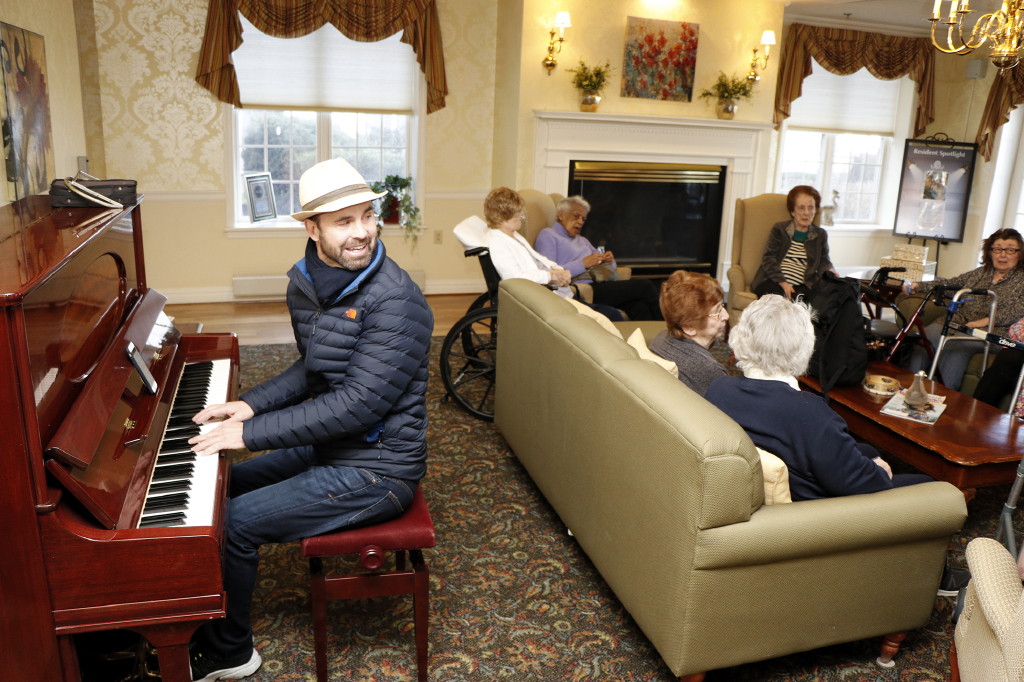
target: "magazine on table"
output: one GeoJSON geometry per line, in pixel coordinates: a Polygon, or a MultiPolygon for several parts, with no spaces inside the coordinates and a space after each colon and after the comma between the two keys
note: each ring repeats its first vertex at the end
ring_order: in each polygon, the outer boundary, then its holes
{"type": "Polygon", "coordinates": [[[882,407],[881,412],[888,415],[928,424],[935,423],[946,407],[943,396],[928,394],[928,404],[926,408],[922,409],[912,407],[906,404],[904,397],[907,389],[901,389],[889,399],[887,403],[882,407]]]}

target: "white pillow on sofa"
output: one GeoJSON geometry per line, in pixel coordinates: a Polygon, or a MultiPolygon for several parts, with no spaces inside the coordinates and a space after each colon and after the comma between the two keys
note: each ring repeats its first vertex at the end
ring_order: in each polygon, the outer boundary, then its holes
{"type": "Polygon", "coordinates": [[[792,502],[789,484],[788,468],[784,461],[775,455],[760,448],[756,448],[759,454],[763,473],[765,504],[776,504],[792,502]]]}
{"type": "Polygon", "coordinates": [[[622,334],[609,318],[590,307],[572,298],[567,298],[566,300],[576,308],[577,312],[593,319],[601,325],[605,330],[619,338],[622,338],[622,334]]]}
{"type": "Polygon", "coordinates": [[[673,376],[673,378],[678,379],[678,368],[675,362],[661,357],[651,351],[648,347],[644,336],[642,330],[638,328],[634,330],[625,341],[636,350],[641,359],[649,360],[660,366],[673,376]]]}

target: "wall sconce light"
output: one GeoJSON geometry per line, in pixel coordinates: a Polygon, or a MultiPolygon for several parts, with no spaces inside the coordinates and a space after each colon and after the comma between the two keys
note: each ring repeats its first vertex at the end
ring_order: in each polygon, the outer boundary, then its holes
{"type": "Polygon", "coordinates": [[[554,22],[549,31],[549,44],[547,50],[547,56],[542,60],[542,64],[547,70],[549,77],[552,71],[557,65],[556,54],[560,53],[564,39],[564,32],[565,28],[571,27],[569,12],[561,11],[556,14],[554,22]],[[558,28],[559,38],[554,37],[558,28]]]}
{"type": "Polygon", "coordinates": [[[763,32],[760,43],[764,48],[764,54],[763,58],[758,58],[758,47],[753,48],[753,52],[750,72],[747,75],[747,80],[754,84],[761,79],[756,71],[766,69],[770,54],[770,46],[777,44],[774,31],[767,30],[763,32]]]}

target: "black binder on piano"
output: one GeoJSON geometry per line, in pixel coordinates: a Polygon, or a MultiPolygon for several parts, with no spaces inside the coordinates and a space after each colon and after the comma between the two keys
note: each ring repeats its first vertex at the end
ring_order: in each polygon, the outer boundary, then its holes
{"type": "Polygon", "coordinates": [[[223,617],[225,600],[220,567],[228,462],[222,457],[162,469],[162,443],[180,382],[199,364],[216,367],[223,384],[206,390],[212,403],[235,399],[238,369],[238,340],[231,334],[180,334],[164,311],[165,297],[147,287],[142,249],[141,202],[123,209],[52,209],[46,196],[35,196],[0,207],[0,411],[6,422],[0,433],[0,509],[7,527],[0,557],[0,582],[5,596],[0,611],[0,638],[9,654],[0,657],[0,680],[79,680],[73,637],[80,633],[120,629],[138,631],[157,648],[164,681],[190,681],[187,646],[193,630],[209,619],[223,617]],[[147,511],[154,502],[200,510],[199,515],[162,524],[163,515],[147,511]],[[162,471],[186,471],[170,484],[152,485],[162,471]],[[187,489],[164,498],[163,485],[187,489]],[[190,478],[202,467],[202,480],[190,478]]]}

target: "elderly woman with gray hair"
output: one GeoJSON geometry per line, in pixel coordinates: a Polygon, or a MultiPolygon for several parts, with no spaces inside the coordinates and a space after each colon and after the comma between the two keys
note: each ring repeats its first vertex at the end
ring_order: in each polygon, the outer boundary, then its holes
{"type": "Polygon", "coordinates": [[[704,397],[742,426],[756,446],[781,458],[789,468],[791,496],[794,501],[867,493],[933,480],[924,474],[903,474],[894,476],[888,465],[870,445],[857,442],[847,431],[845,422],[817,395],[800,390],[795,377],[806,371],[815,344],[810,307],[802,303],[789,301],[780,295],[768,294],[750,304],[729,336],[729,345],[744,376],[726,376],[713,380],[704,397]]]}

